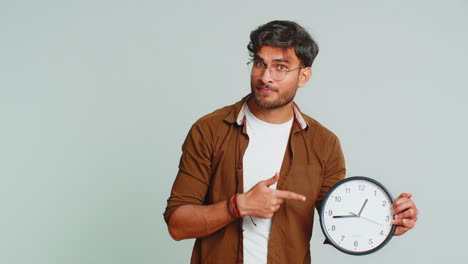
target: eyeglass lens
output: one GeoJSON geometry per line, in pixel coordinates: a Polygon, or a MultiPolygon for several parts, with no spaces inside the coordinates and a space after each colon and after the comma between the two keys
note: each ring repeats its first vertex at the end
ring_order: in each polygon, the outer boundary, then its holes
{"type": "Polygon", "coordinates": [[[287,73],[287,71],[281,70],[274,66],[266,67],[260,65],[256,65],[253,63],[249,63],[248,65],[251,76],[256,77],[263,75],[266,69],[268,69],[270,75],[273,79],[278,81],[282,80],[286,77],[287,73]]]}

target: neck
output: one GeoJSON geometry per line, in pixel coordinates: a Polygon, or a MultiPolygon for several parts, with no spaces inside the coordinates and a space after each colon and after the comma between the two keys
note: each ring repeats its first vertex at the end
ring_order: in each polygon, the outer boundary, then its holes
{"type": "Polygon", "coordinates": [[[294,115],[293,107],[293,103],[291,102],[283,106],[275,108],[269,109],[265,109],[258,106],[252,98],[248,100],[247,104],[251,113],[261,120],[268,123],[275,124],[281,124],[286,122],[292,119],[294,115]]]}

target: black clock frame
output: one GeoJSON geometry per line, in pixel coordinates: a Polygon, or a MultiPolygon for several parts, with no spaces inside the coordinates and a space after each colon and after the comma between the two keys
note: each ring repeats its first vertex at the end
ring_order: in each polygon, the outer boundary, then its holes
{"type": "MultiPolygon", "coordinates": [[[[333,246],[340,251],[347,254],[354,255],[365,255],[373,253],[384,247],[391,239],[393,236],[397,225],[392,225],[390,232],[386,239],[379,245],[371,250],[360,252],[356,252],[347,250],[343,248],[339,245],[334,242],[329,236],[323,221],[325,207],[323,205],[328,199],[332,192],[339,186],[349,181],[356,180],[363,180],[371,182],[375,184],[381,188],[387,195],[389,197],[392,204],[394,203],[393,197],[389,191],[380,183],[374,179],[363,176],[352,176],[354,177],[349,177],[339,182],[332,186],[323,199],[321,209],[319,213],[320,224],[322,231],[325,236],[327,241],[333,246]]],[[[394,214],[391,218],[394,219],[394,214]]]]}

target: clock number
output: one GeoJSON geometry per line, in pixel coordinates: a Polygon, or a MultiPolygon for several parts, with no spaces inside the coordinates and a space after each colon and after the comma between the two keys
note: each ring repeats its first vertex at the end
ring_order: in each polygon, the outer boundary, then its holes
{"type": "Polygon", "coordinates": [[[365,185],[359,185],[359,190],[361,191],[365,191],[365,185]]]}
{"type": "Polygon", "coordinates": [[[384,235],[383,230],[379,233],[379,234],[383,236],[384,235]]]}
{"type": "Polygon", "coordinates": [[[340,196],[336,196],[335,199],[336,202],[340,203],[342,199],[340,196]]]}
{"type": "Polygon", "coordinates": [[[387,201],[383,201],[382,204],[383,207],[386,207],[387,203],[387,201]]]}
{"type": "Polygon", "coordinates": [[[329,216],[332,216],[333,212],[332,210],[329,210],[328,213],[329,216]]]}
{"type": "Polygon", "coordinates": [[[331,230],[333,231],[337,230],[336,229],[335,225],[332,225],[331,230]]]}
{"type": "Polygon", "coordinates": [[[358,247],[359,243],[358,245],[358,241],[354,241],[354,246],[357,247],[358,247]]]}
{"type": "Polygon", "coordinates": [[[345,188],[346,194],[350,194],[351,192],[351,188],[345,188]]]}
{"type": "Polygon", "coordinates": [[[369,245],[372,245],[373,243],[373,239],[369,239],[369,245]]]}
{"type": "Polygon", "coordinates": [[[388,222],[389,222],[390,218],[390,216],[386,216],[385,221],[388,222]]]}
{"type": "Polygon", "coordinates": [[[374,191],[375,196],[377,196],[377,191],[374,191]]]}
{"type": "Polygon", "coordinates": [[[341,242],[344,241],[345,237],[345,236],[342,235],[341,238],[341,242]]]}

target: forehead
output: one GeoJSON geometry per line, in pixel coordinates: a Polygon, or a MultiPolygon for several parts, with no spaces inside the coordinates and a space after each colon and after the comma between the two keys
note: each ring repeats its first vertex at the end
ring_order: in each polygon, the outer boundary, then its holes
{"type": "Polygon", "coordinates": [[[265,61],[283,61],[287,62],[291,64],[299,64],[300,60],[297,56],[293,47],[286,48],[282,48],[270,46],[262,46],[255,55],[256,59],[262,59],[265,61]]]}

